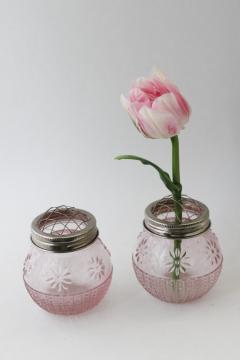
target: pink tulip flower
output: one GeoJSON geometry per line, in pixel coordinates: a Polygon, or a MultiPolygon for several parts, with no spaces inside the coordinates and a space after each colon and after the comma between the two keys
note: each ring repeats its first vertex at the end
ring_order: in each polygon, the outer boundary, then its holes
{"type": "Polygon", "coordinates": [[[128,96],[121,95],[121,102],[123,106],[128,112],[136,127],[145,137],[158,139],[161,138],[170,138],[178,134],[183,129],[189,118],[191,110],[190,107],[179,91],[176,86],[171,83],[159,72],[154,72],[153,75],[148,78],[140,78],[136,80],[129,92],[128,96]]]}

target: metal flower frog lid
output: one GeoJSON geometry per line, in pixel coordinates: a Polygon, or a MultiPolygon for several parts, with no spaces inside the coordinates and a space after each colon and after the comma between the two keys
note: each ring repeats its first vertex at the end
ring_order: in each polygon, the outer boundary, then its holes
{"type": "Polygon", "coordinates": [[[145,214],[144,225],[147,229],[155,234],[165,237],[176,239],[189,238],[198,235],[207,230],[210,226],[209,211],[206,205],[201,202],[184,195],[180,204],[182,208],[182,223],[176,222],[175,207],[176,202],[172,196],[168,196],[149,204],[145,210],[145,214]]]}
{"type": "Polygon", "coordinates": [[[95,217],[90,212],[73,207],[63,206],[52,207],[42,214],[41,214],[34,219],[31,226],[31,241],[37,246],[45,250],[56,252],[67,252],[77,250],[86,246],[93,242],[98,237],[98,231],[95,217]]]}

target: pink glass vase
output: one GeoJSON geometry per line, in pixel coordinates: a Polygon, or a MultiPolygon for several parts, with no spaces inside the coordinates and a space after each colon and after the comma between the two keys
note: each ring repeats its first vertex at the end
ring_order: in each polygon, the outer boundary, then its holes
{"type": "Polygon", "coordinates": [[[175,220],[174,207],[174,202],[171,197],[167,197],[153,203],[146,208],[144,224],[144,228],[138,238],[137,247],[133,254],[133,265],[136,276],[141,285],[152,295],[161,300],[174,303],[182,303],[194,300],[206,294],[215,284],[220,274],[222,268],[223,258],[217,237],[210,228],[209,213],[207,207],[200,202],[187,197],[183,197],[182,204],[183,219],[181,224],[177,224],[175,220]]]}
{"type": "Polygon", "coordinates": [[[34,220],[32,226],[32,244],[24,263],[23,276],[25,285],[28,292],[34,301],[42,308],[52,313],[68,315],[80,313],[90,309],[99,303],[106,293],[110,285],[112,277],[112,266],[109,252],[99,237],[95,219],[92,214],[82,210],[63,206],[56,208],[52,208],[34,220]]]}

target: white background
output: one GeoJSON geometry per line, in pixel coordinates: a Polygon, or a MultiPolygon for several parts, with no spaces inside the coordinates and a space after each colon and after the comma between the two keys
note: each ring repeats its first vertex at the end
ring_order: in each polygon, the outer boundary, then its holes
{"type": "Polygon", "coordinates": [[[239,31],[240,2],[236,0],[175,1],[79,0],[8,0],[0,2],[0,97],[1,231],[0,268],[1,272],[0,319],[0,360],[75,359],[101,360],[144,359],[239,359],[240,280],[239,163],[239,98],[240,90],[239,67],[240,58],[239,31]],[[180,88],[192,107],[191,120],[180,137],[182,180],[184,192],[206,203],[210,209],[213,227],[220,239],[225,258],[224,271],[217,285],[208,295],[193,303],[182,305],[165,304],[155,299],[143,290],[137,282],[131,266],[131,253],[142,223],[144,209],[150,202],[167,194],[154,170],[133,162],[113,161],[115,155],[125,153],[141,155],[159,163],[165,170],[170,170],[170,141],[146,140],[135,129],[118,102],[120,93],[127,92],[132,80],[151,71],[152,66],[158,66],[180,88]],[[73,205],[93,212],[97,218],[101,236],[111,250],[114,267],[113,283],[107,296],[98,307],[80,316],[64,317],[51,315],[43,311],[33,303],[25,290],[22,280],[22,264],[29,245],[30,225],[32,218],[52,205],[73,205]]]}

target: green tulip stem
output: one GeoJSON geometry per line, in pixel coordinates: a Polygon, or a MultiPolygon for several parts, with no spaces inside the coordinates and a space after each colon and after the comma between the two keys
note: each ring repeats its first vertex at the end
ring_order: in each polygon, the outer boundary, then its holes
{"type": "MultiPolygon", "coordinates": [[[[179,149],[179,141],[178,136],[175,136],[171,138],[172,146],[172,178],[173,182],[179,190],[175,191],[172,192],[174,201],[175,201],[175,219],[176,223],[180,224],[182,221],[182,209],[181,192],[182,186],[181,188],[180,175],[180,170],[179,149]]],[[[179,249],[179,253],[181,253],[181,239],[177,239],[175,240],[174,241],[174,252],[176,255],[176,250],[179,249]]],[[[176,273],[176,271],[173,271],[173,279],[175,280],[179,279],[179,273],[176,273]]]]}

